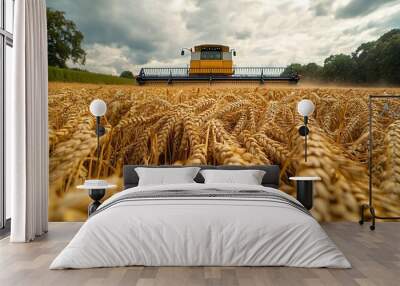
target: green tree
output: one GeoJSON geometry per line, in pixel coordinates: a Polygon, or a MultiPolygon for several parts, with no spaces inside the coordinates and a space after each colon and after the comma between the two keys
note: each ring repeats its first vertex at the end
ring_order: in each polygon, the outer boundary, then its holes
{"type": "Polygon", "coordinates": [[[361,82],[371,83],[382,82],[396,84],[400,84],[400,29],[393,29],[383,35],[376,41],[365,43],[361,45],[352,55],[353,59],[357,64],[357,74],[361,82]]]}
{"type": "Polygon", "coordinates": [[[303,80],[320,81],[322,78],[322,72],[323,68],[320,66],[314,63],[310,63],[305,65],[302,65],[298,63],[294,63],[285,68],[285,70],[282,74],[283,76],[288,75],[293,71],[299,74],[303,80]]]}
{"type": "Polygon", "coordinates": [[[374,58],[376,57],[374,50],[375,42],[367,42],[369,43],[364,43],[360,45],[354,53],[352,53],[352,57],[356,64],[356,70],[357,80],[364,83],[368,82],[372,82],[376,81],[379,76],[379,72],[377,68],[378,68],[374,62],[374,58]]]}
{"type": "Polygon", "coordinates": [[[400,84],[400,30],[397,30],[395,35],[394,33],[390,39],[390,40],[383,42],[381,46],[377,46],[380,50],[380,55],[382,58],[380,69],[380,79],[392,84],[400,84]]]}
{"type": "Polygon", "coordinates": [[[300,75],[302,75],[302,70],[303,72],[302,65],[297,63],[293,63],[293,64],[288,65],[281,74],[282,77],[284,77],[290,76],[294,73],[296,73],[300,75]]]}
{"type": "Polygon", "coordinates": [[[356,69],[356,65],[354,61],[351,56],[343,54],[339,54],[337,55],[333,55],[325,59],[324,63],[323,72],[323,78],[328,81],[339,82],[350,82],[354,81],[354,73],[356,69]]]}
{"type": "Polygon", "coordinates": [[[134,79],[134,76],[132,72],[130,71],[123,71],[120,76],[121,77],[123,78],[134,79]]]}
{"type": "Polygon", "coordinates": [[[310,63],[306,65],[305,65],[302,67],[304,76],[306,78],[313,81],[318,81],[322,80],[323,67],[315,63],[310,63]]]}
{"type": "Polygon", "coordinates": [[[65,18],[65,13],[63,12],[47,8],[47,18],[48,40],[48,62],[50,66],[54,66],[62,68],[66,68],[67,66],[66,62],[70,60],[74,63],[85,64],[86,54],[81,45],[84,38],[83,34],[78,30],[74,22],[65,18]]]}

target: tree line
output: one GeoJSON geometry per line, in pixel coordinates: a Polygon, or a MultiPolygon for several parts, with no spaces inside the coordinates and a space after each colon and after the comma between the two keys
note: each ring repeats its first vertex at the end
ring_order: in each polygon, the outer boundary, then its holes
{"type": "Polygon", "coordinates": [[[296,71],[304,80],[324,82],[339,83],[372,84],[391,84],[396,85],[400,84],[400,29],[393,29],[383,35],[375,41],[364,43],[359,46],[351,55],[342,54],[332,55],[325,59],[322,66],[315,63],[309,63],[304,65],[296,63],[289,65],[288,70],[296,71]]]}

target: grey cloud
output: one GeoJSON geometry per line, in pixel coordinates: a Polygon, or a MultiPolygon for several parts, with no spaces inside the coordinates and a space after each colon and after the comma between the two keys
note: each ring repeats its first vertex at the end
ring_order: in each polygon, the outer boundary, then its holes
{"type": "Polygon", "coordinates": [[[391,10],[391,13],[387,13],[386,11],[382,12],[381,15],[370,20],[366,18],[367,21],[363,21],[358,23],[358,25],[354,25],[350,27],[343,30],[343,34],[347,36],[347,35],[351,36],[370,35],[373,40],[376,39],[391,29],[400,27],[400,5],[397,5],[397,11],[391,7],[388,7],[387,10],[391,10]]]}
{"type": "Polygon", "coordinates": [[[387,29],[390,28],[400,28],[400,10],[398,10],[398,12],[388,17],[384,17],[386,18],[382,21],[381,20],[380,26],[382,26],[387,29]]]}
{"type": "MultiPolygon", "coordinates": [[[[399,29],[400,27],[400,10],[398,10],[398,11],[390,15],[386,15],[383,17],[379,19],[375,19],[367,22],[363,25],[359,25],[359,26],[356,31],[358,33],[367,33],[372,36],[374,40],[376,39],[385,33],[392,29],[399,29]]],[[[398,7],[400,8],[400,4],[398,7]]]]}
{"type": "Polygon", "coordinates": [[[208,0],[204,1],[194,1],[193,3],[197,8],[193,11],[182,11],[182,18],[185,24],[186,29],[188,29],[197,40],[204,40],[211,43],[212,42],[216,43],[221,42],[226,34],[227,30],[226,19],[228,10],[224,10],[220,3],[217,1],[208,0]]]}
{"type": "Polygon", "coordinates": [[[329,0],[319,0],[317,1],[313,1],[313,3],[310,7],[310,9],[314,14],[316,16],[326,16],[330,14],[332,10],[332,7],[333,1],[329,0]]]}
{"type": "Polygon", "coordinates": [[[394,2],[398,0],[352,0],[345,6],[340,8],[336,11],[335,16],[337,18],[350,18],[357,17],[369,14],[370,13],[391,2],[394,2]]]}
{"type": "Polygon", "coordinates": [[[266,8],[271,6],[266,1],[244,0],[239,1],[219,0],[195,0],[191,2],[195,9],[182,11],[181,15],[186,28],[190,33],[194,39],[193,43],[206,42],[221,43],[234,46],[237,40],[242,40],[251,38],[257,30],[260,23],[263,23],[267,20],[263,13],[266,8]]]}
{"type": "Polygon", "coordinates": [[[239,40],[244,40],[250,38],[252,33],[248,30],[243,30],[245,31],[239,31],[235,33],[235,37],[239,40]]]}

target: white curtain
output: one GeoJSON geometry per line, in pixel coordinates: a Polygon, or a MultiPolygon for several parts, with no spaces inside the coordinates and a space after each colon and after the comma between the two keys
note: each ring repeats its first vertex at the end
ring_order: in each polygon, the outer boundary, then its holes
{"type": "Polygon", "coordinates": [[[6,115],[6,187],[11,188],[11,231],[10,242],[27,242],[32,240],[46,232],[48,227],[48,119],[47,98],[48,94],[47,57],[47,38],[46,5],[44,0],[16,0],[15,6],[14,56],[15,62],[13,73],[13,94],[5,99],[7,108],[6,115]]]}

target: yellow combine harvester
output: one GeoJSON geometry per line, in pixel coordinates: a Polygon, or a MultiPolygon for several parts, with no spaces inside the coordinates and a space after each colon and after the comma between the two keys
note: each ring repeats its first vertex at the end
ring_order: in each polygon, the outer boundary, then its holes
{"type": "Polygon", "coordinates": [[[300,78],[298,74],[294,72],[288,67],[235,67],[233,64],[233,56],[236,56],[236,51],[224,45],[206,44],[196,46],[190,49],[186,48],[181,50],[181,56],[185,55],[185,50],[190,52],[191,58],[189,67],[164,68],[142,68],[139,74],[136,78],[137,82],[141,85],[146,83],[163,82],[170,84],[174,82],[210,82],[230,82],[234,81],[251,82],[255,81],[262,84],[267,81],[270,82],[280,82],[297,83],[300,78]]]}
{"type": "MultiPolygon", "coordinates": [[[[191,76],[208,74],[227,75],[234,75],[232,56],[237,54],[234,50],[230,50],[228,46],[216,45],[200,45],[194,47],[194,50],[190,49],[191,55],[189,74],[191,76]]],[[[180,55],[184,55],[184,50],[182,50],[180,55]]]]}

